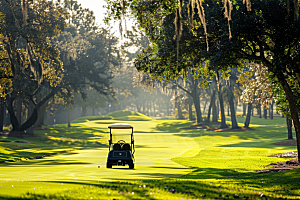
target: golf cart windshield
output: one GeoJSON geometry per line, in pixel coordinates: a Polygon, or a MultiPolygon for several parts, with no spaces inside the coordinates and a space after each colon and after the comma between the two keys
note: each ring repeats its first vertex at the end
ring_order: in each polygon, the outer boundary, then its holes
{"type": "Polygon", "coordinates": [[[109,143],[110,149],[116,150],[117,149],[113,147],[119,146],[114,144],[118,143],[123,147],[124,143],[127,150],[129,150],[133,151],[134,147],[133,131],[133,127],[129,124],[125,123],[116,123],[108,126],[108,127],[110,130],[110,138],[109,143]],[[114,129],[118,129],[119,130],[114,130],[114,129]],[[131,131],[129,130],[127,129],[131,129],[131,131]]]}

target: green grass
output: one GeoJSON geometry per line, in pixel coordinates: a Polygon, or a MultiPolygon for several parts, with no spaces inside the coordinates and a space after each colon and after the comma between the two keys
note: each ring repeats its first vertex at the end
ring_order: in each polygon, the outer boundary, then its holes
{"type": "Polygon", "coordinates": [[[72,127],[68,127],[64,124],[55,126],[55,128],[51,127],[44,127],[49,130],[38,130],[34,131],[36,136],[34,137],[15,138],[11,137],[0,137],[0,140],[9,141],[11,142],[0,142],[0,162],[7,161],[16,161],[32,159],[38,157],[68,152],[72,151],[76,149],[89,148],[96,148],[100,146],[105,146],[106,141],[105,134],[108,131],[104,129],[100,129],[96,127],[92,128],[81,124],[72,124],[72,127]]]}
{"type": "MultiPolygon", "coordinates": [[[[250,118],[250,123],[251,121],[250,127],[255,127],[263,125],[286,125],[286,118],[282,118],[282,117],[278,115],[274,115],[274,119],[268,119],[260,118],[256,115],[250,118]]],[[[241,117],[237,117],[237,121],[239,126],[244,126],[245,118],[240,116],[241,117]]],[[[226,120],[228,124],[231,124],[230,117],[226,116],[226,120]]]]}
{"type": "Polygon", "coordinates": [[[96,116],[82,117],[72,121],[74,123],[82,123],[90,121],[101,120],[108,120],[127,121],[149,121],[153,119],[151,118],[138,112],[122,110],[120,111],[115,111],[106,115],[102,116],[96,116]]]}
{"type": "MultiPolygon", "coordinates": [[[[127,122],[134,126],[136,151],[135,158],[136,165],[135,170],[129,170],[125,167],[113,167],[113,169],[106,169],[105,164],[108,151],[107,145],[109,124],[119,122],[113,112],[110,119],[98,119],[86,117],[80,124],[74,124],[69,128],[65,125],[59,125],[55,128],[51,127],[47,130],[34,131],[39,137],[30,137],[21,139],[32,143],[0,142],[0,156],[11,155],[21,158],[23,153],[29,156],[49,153],[62,152],[66,153],[47,156],[42,159],[25,160],[20,162],[11,162],[0,164],[0,199],[193,199],[197,198],[214,199],[233,199],[237,198],[252,199],[299,199],[300,193],[299,178],[300,170],[266,174],[256,174],[255,170],[262,169],[272,162],[277,162],[287,160],[282,158],[270,157],[268,155],[290,151],[295,151],[297,147],[273,145],[277,142],[287,139],[286,127],[257,127],[261,125],[284,124],[285,118],[277,118],[273,120],[260,119],[255,117],[251,119],[255,130],[240,132],[217,132],[204,130],[180,129],[193,124],[186,120],[167,120],[133,121],[127,122]]],[[[22,140],[18,138],[0,138],[10,140],[22,140]]],[[[131,113],[121,116],[122,112],[119,117],[125,117],[136,113],[131,113]]],[[[244,118],[238,118],[238,122],[243,122],[244,118]]]]}

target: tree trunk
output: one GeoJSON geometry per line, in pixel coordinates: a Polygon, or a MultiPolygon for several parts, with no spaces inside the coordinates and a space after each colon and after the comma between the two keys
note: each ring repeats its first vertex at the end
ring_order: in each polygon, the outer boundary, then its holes
{"type": "Polygon", "coordinates": [[[261,105],[262,104],[258,104],[258,112],[259,118],[262,118],[261,105]]]}
{"type": "Polygon", "coordinates": [[[192,96],[194,104],[194,105],[196,112],[196,120],[197,124],[201,124],[203,121],[201,112],[200,101],[197,90],[195,90],[193,94],[192,92],[192,96]]]}
{"type": "Polygon", "coordinates": [[[16,107],[17,117],[19,124],[22,124],[22,98],[20,97],[18,97],[16,103],[17,104],[16,107]]]}
{"type": "Polygon", "coordinates": [[[218,122],[218,107],[216,105],[216,98],[215,96],[214,101],[212,107],[212,122],[218,122]]]}
{"type": "Polygon", "coordinates": [[[71,105],[69,105],[68,112],[68,127],[71,127],[71,105]]]}
{"type": "Polygon", "coordinates": [[[4,114],[5,120],[4,121],[6,126],[9,126],[11,124],[10,119],[10,115],[4,102],[4,114]]]}
{"type": "Polygon", "coordinates": [[[263,111],[264,118],[267,119],[267,114],[268,110],[267,107],[264,106],[263,111]]]}
{"type": "Polygon", "coordinates": [[[188,109],[189,107],[188,113],[189,111],[189,120],[192,121],[194,120],[192,109],[193,101],[192,97],[189,95],[188,94],[189,105],[188,109]]]}
{"type": "Polygon", "coordinates": [[[50,125],[50,109],[48,109],[46,115],[46,121],[45,125],[50,125]]]}
{"type": "Polygon", "coordinates": [[[229,99],[229,105],[230,109],[231,117],[232,126],[231,129],[238,129],[240,128],[237,123],[236,117],[236,113],[234,101],[233,86],[233,80],[230,76],[229,81],[230,85],[228,89],[229,99]]]}
{"type": "Polygon", "coordinates": [[[153,114],[155,118],[156,116],[156,112],[155,101],[153,99],[152,103],[153,101],[153,114]]]}
{"type": "MultiPolygon", "coordinates": [[[[11,122],[13,127],[12,131],[19,131],[21,132],[26,130],[32,126],[33,126],[36,121],[38,118],[38,109],[48,101],[60,88],[58,87],[54,88],[53,88],[51,92],[43,98],[40,102],[35,105],[31,116],[22,124],[20,125],[14,111],[13,102],[15,99],[16,98],[7,97],[6,104],[6,106],[10,115],[11,122]]],[[[32,102],[32,99],[31,100],[32,102]]]]}
{"type": "Polygon", "coordinates": [[[288,133],[288,139],[291,140],[293,139],[292,130],[292,121],[293,120],[289,119],[288,115],[286,118],[288,133]]]}
{"type": "Polygon", "coordinates": [[[208,123],[210,123],[210,117],[212,108],[213,100],[214,102],[214,97],[213,93],[215,90],[212,92],[211,100],[210,98],[210,104],[208,110],[207,116],[205,121],[208,123]]]}
{"type": "MultiPolygon", "coordinates": [[[[148,101],[147,103],[147,109],[148,115],[150,118],[150,114],[151,104],[150,105],[148,101]]],[[[151,102],[150,101],[150,103],[151,103],[151,102]]]]}
{"type": "Polygon", "coordinates": [[[273,116],[274,110],[274,106],[273,108],[274,104],[272,100],[272,103],[270,105],[270,115],[269,113],[270,119],[271,119],[275,118],[273,116]]]}
{"type": "Polygon", "coordinates": [[[216,103],[216,90],[214,87],[212,94],[210,103],[207,116],[206,121],[208,123],[210,122],[210,118],[211,118],[210,116],[212,111],[212,115],[213,117],[212,122],[217,122],[217,118],[216,103]]]}
{"type": "Polygon", "coordinates": [[[222,91],[221,84],[221,80],[218,70],[217,73],[217,81],[218,95],[219,101],[220,107],[219,105],[221,112],[221,124],[220,128],[228,128],[227,124],[226,123],[225,115],[224,110],[224,105],[222,91]]]}
{"type": "MultiPolygon", "coordinates": [[[[27,121],[29,119],[33,112],[33,110],[35,106],[33,102],[31,101],[30,100],[28,104],[28,108],[27,121]]],[[[33,127],[29,127],[26,131],[27,134],[33,135],[33,127]]]]}
{"type": "Polygon", "coordinates": [[[248,103],[248,109],[247,114],[244,125],[245,128],[249,128],[250,121],[252,109],[252,103],[248,103]]]}
{"type": "MultiPolygon", "coordinates": [[[[87,115],[87,106],[83,106],[81,109],[81,117],[83,117],[87,115]]],[[[69,105],[69,107],[70,107],[70,106],[69,105]]]]}
{"type": "Polygon", "coordinates": [[[47,105],[47,103],[43,104],[39,109],[38,112],[38,116],[39,116],[34,126],[37,127],[42,127],[42,126],[44,123],[44,119],[46,111],[47,105]]]}
{"type": "Polygon", "coordinates": [[[231,99],[230,102],[230,108],[232,126],[231,129],[238,129],[240,128],[237,123],[236,116],[235,108],[234,103],[231,99]]]}
{"type": "Polygon", "coordinates": [[[3,128],[4,116],[4,98],[2,97],[0,97],[0,132],[3,132],[3,128]]]}
{"type": "Polygon", "coordinates": [[[246,116],[246,111],[247,105],[243,103],[243,114],[242,115],[243,117],[246,116]]]}
{"type": "Polygon", "coordinates": [[[275,73],[273,72],[276,76],[280,83],[282,87],[285,92],[287,99],[289,102],[289,108],[291,113],[291,117],[293,121],[294,125],[295,132],[296,134],[297,144],[298,158],[298,162],[300,162],[300,125],[298,108],[295,100],[295,96],[294,96],[292,91],[290,87],[286,81],[284,75],[280,73],[275,73]]]}
{"type": "MultiPolygon", "coordinates": [[[[221,116],[220,113],[220,104],[218,100],[216,98],[216,110],[217,116],[216,114],[217,120],[219,120],[221,116]]],[[[212,120],[213,122],[215,121],[213,120],[212,120]]],[[[213,104],[213,106],[214,106],[214,105],[213,104]]]]}
{"type": "Polygon", "coordinates": [[[19,121],[17,117],[14,112],[13,105],[13,103],[14,99],[8,98],[7,99],[7,106],[6,106],[10,116],[10,120],[13,128],[12,131],[19,131],[20,126],[19,121]]]}
{"type": "Polygon", "coordinates": [[[206,105],[207,107],[208,98],[205,98],[205,103],[203,109],[203,115],[205,115],[206,105]]]}
{"type": "Polygon", "coordinates": [[[178,115],[178,119],[183,119],[181,107],[179,103],[177,103],[177,109],[178,115]]]}
{"type": "Polygon", "coordinates": [[[227,108],[227,116],[230,116],[230,105],[228,105],[227,108]]]}

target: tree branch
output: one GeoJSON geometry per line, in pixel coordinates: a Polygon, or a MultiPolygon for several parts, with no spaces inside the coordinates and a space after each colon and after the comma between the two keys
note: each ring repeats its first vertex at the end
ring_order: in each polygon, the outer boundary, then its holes
{"type": "Polygon", "coordinates": [[[180,85],[176,83],[177,87],[178,87],[184,91],[191,96],[192,96],[192,93],[190,92],[186,89],[180,85]]]}

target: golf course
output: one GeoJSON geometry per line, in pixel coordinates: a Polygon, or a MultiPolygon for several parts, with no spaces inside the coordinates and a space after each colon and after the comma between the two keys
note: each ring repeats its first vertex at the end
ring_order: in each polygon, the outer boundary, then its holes
{"type": "MultiPolygon", "coordinates": [[[[1,136],[0,147],[1,158],[0,171],[0,199],[194,199],[198,198],[213,199],[219,198],[224,199],[242,198],[251,199],[300,199],[299,169],[287,170],[265,173],[259,173],[255,171],[270,168],[269,164],[290,160],[291,158],[269,157],[274,154],[296,151],[296,146],[289,146],[275,145],[274,143],[285,141],[287,137],[285,126],[272,126],[284,124],[284,118],[276,117],[272,120],[267,120],[256,117],[252,119],[252,129],[236,131],[217,131],[208,129],[190,128],[193,123],[187,120],[155,120],[145,116],[131,113],[135,116],[134,120],[128,121],[130,111],[117,111],[121,114],[123,121],[130,124],[134,127],[135,153],[135,169],[130,169],[126,166],[113,166],[111,170],[106,168],[106,161],[108,152],[109,124],[120,122],[115,116],[108,119],[104,117],[85,117],[74,120],[71,128],[64,124],[59,124],[55,126],[48,126],[41,130],[34,130],[35,136],[19,138],[1,136]]],[[[238,117],[239,122],[243,123],[244,117],[238,117]]]]}

